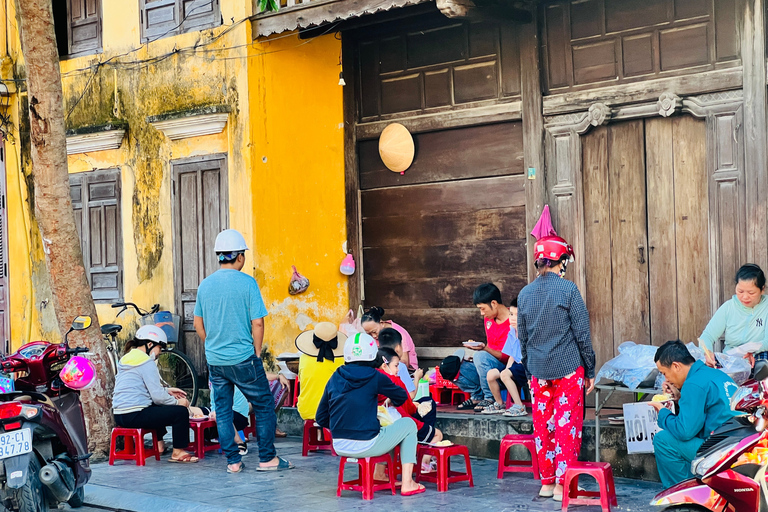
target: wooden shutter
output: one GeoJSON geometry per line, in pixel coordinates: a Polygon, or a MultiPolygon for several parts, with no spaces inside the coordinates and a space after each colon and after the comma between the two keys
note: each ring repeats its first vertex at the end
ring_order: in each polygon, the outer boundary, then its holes
{"type": "Polygon", "coordinates": [[[156,39],[179,32],[179,25],[181,19],[179,9],[179,0],[140,0],[142,36],[143,40],[151,40],[156,39]]]}
{"type": "MultiPolygon", "coordinates": [[[[5,354],[10,350],[10,313],[8,263],[8,246],[7,233],[8,219],[7,215],[5,157],[5,153],[4,148],[0,147],[0,353],[5,354]]],[[[0,143],[3,139],[0,136],[0,143]]]]}
{"type": "Polygon", "coordinates": [[[102,28],[101,13],[101,0],[68,0],[69,23],[68,27],[69,55],[101,49],[102,44],[101,39],[102,28]]]}
{"type": "Polygon", "coordinates": [[[220,24],[219,0],[181,0],[181,19],[183,23],[182,31],[187,31],[199,29],[210,26],[216,26],[220,24]]]}
{"type": "Polygon", "coordinates": [[[120,193],[120,173],[116,170],[108,170],[70,176],[70,188],[76,223],[81,240],[83,259],[94,300],[108,302],[118,300],[122,297],[121,238],[120,193]]]}

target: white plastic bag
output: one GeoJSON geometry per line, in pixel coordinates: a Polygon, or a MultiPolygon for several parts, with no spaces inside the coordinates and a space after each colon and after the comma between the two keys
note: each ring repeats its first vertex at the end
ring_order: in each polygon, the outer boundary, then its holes
{"type": "Polygon", "coordinates": [[[650,345],[639,345],[631,341],[623,342],[618,348],[619,355],[605,363],[599,371],[596,379],[597,383],[602,379],[612,380],[623,384],[632,389],[643,387],[653,387],[658,373],[654,358],[657,347],[650,345]]]}

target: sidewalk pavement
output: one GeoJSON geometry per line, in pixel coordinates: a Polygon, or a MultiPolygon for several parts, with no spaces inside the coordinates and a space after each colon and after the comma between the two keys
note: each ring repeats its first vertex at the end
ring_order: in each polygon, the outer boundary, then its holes
{"type": "MultiPolygon", "coordinates": [[[[427,493],[410,497],[393,496],[387,491],[377,492],[371,502],[363,501],[360,493],[344,491],[341,498],[335,497],[339,459],[326,452],[312,453],[307,457],[301,457],[301,438],[291,437],[276,440],[279,455],[292,461],[297,468],[283,472],[257,472],[258,456],[254,440],[249,443],[250,453],[243,458],[247,469],[241,474],[227,474],[225,456],[211,451],[197,464],[171,464],[165,456],[160,462],[148,458],[143,468],[122,460],[113,466],[103,463],[93,465],[93,475],[85,493],[85,503],[101,509],[137,512],[236,512],[258,510],[295,512],[309,510],[320,512],[347,510],[383,510],[461,512],[468,510],[524,511],[537,512],[560,510],[560,503],[538,497],[539,483],[526,474],[507,474],[503,480],[496,479],[497,460],[471,459],[475,487],[471,488],[464,482],[451,485],[447,493],[438,493],[434,484],[426,483],[427,493]]],[[[661,488],[660,484],[626,479],[616,479],[618,507],[612,510],[625,512],[653,510],[649,501],[661,488]]],[[[599,511],[600,507],[574,507],[573,510],[586,512],[599,511]]],[[[348,465],[347,480],[356,474],[357,465],[348,465]]],[[[594,489],[596,485],[587,483],[584,487],[594,489]]]]}

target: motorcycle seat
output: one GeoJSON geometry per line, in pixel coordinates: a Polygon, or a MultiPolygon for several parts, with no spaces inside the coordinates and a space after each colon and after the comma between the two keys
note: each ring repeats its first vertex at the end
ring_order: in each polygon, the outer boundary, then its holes
{"type": "Polygon", "coordinates": [[[101,325],[101,331],[103,335],[110,335],[118,333],[122,330],[122,326],[118,324],[103,324],[105,325],[101,325]]]}

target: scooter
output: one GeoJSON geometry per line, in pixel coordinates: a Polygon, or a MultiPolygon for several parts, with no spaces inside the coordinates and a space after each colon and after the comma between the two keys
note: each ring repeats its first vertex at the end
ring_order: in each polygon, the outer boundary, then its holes
{"type": "Polygon", "coordinates": [[[731,397],[731,409],[746,414],[734,418],[713,432],[697,452],[697,458],[691,463],[691,472],[696,476],[657,494],[650,504],[665,507],[663,511],[688,512],[707,510],[715,512],[768,512],[766,473],[768,466],[768,379],[761,381],[748,381],[731,397]]]}
{"type": "Polygon", "coordinates": [[[91,324],[91,317],[78,317],[73,322],[71,329],[66,333],[62,345],[41,341],[32,342],[23,346],[15,353],[0,359],[0,368],[7,373],[16,373],[15,391],[0,395],[0,488],[0,503],[8,510],[22,512],[46,512],[49,506],[56,508],[60,502],[68,502],[71,507],[82,507],[84,495],[83,488],[91,476],[85,424],[79,392],[63,385],[59,372],[72,356],[88,351],[88,348],[69,348],[67,337],[73,331],[86,330],[91,324]]]}

